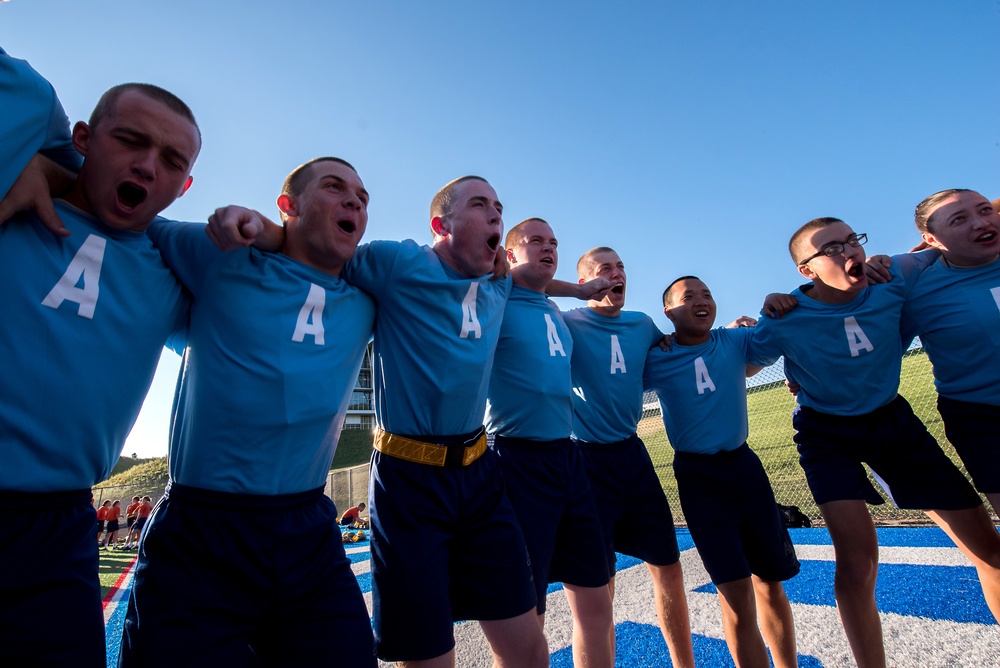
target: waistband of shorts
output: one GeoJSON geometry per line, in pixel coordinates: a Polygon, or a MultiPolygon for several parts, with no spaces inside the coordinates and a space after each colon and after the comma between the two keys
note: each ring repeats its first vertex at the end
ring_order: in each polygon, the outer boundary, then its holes
{"type": "Polygon", "coordinates": [[[573,442],[569,437],[551,440],[537,440],[511,437],[507,437],[500,435],[494,435],[494,445],[505,447],[513,447],[531,449],[554,450],[568,448],[573,446],[573,442]]]}
{"type": "Polygon", "coordinates": [[[711,453],[704,453],[681,451],[675,451],[674,456],[674,461],[699,462],[708,462],[713,460],[720,461],[732,461],[740,458],[749,447],[747,443],[745,442],[736,448],[729,450],[723,450],[711,453]]]}
{"type": "Polygon", "coordinates": [[[373,441],[374,448],[385,455],[415,463],[448,468],[461,468],[471,464],[481,457],[488,447],[485,429],[481,428],[469,434],[452,437],[426,437],[445,442],[436,443],[391,433],[380,429],[376,430],[373,441]]]}
{"type": "Polygon", "coordinates": [[[572,441],[578,447],[588,450],[603,450],[620,449],[634,445],[637,441],[641,444],[643,443],[636,433],[634,433],[627,438],[614,442],[604,443],[590,442],[574,438],[572,441]]]}
{"type": "Polygon", "coordinates": [[[46,509],[70,506],[81,504],[91,505],[90,501],[93,496],[91,489],[83,489],[81,490],[74,490],[51,492],[0,491],[0,509],[16,509],[20,508],[35,509],[46,509]]]}
{"type": "Polygon", "coordinates": [[[855,415],[839,415],[820,411],[811,407],[799,405],[798,410],[811,419],[833,425],[854,422],[862,422],[873,418],[877,420],[886,414],[898,410],[901,405],[909,408],[909,404],[902,395],[897,394],[894,398],[885,404],[869,412],[855,415]]]}
{"type": "Polygon", "coordinates": [[[210,504],[214,507],[229,507],[237,509],[253,508],[266,509],[290,509],[308,505],[323,497],[324,493],[324,487],[291,494],[267,495],[222,492],[189,486],[170,481],[165,489],[163,498],[210,504]]]}

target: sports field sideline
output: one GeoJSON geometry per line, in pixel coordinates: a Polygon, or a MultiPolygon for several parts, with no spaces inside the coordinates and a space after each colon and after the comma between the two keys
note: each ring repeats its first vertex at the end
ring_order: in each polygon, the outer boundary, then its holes
{"type": "MultiPolygon", "coordinates": [[[[1000,630],[984,601],[974,569],[938,528],[879,528],[880,566],[876,595],[883,622],[888,664],[902,668],[1000,667],[1000,630]]],[[[826,529],[790,529],[802,567],[801,573],[785,585],[794,612],[800,667],[851,667],[853,661],[837,615],[833,594],[833,549],[826,529]]],[[[617,667],[655,668],[672,666],[656,622],[649,576],[641,562],[619,555],[616,583],[615,617],[617,636],[617,667]]],[[[686,529],[678,529],[696,658],[699,666],[734,666],[722,637],[717,597],[686,529]]],[[[569,612],[560,585],[551,585],[549,595],[546,628],[554,667],[571,667],[569,612]]],[[[109,595],[105,608],[109,666],[117,665],[118,646],[131,579],[129,571],[109,595]]],[[[477,623],[461,623],[455,629],[458,646],[458,667],[487,668],[492,662],[477,623]]],[[[346,548],[370,609],[371,583],[368,542],[346,548]]]]}

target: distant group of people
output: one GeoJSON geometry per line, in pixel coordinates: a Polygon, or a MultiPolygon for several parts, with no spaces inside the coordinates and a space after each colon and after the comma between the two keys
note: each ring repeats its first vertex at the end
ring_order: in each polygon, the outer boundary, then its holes
{"type": "Polygon", "coordinates": [[[121,500],[104,500],[101,506],[96,509],[98,547],[110,550],[123,549],[127,550],[136,549],[144,527],[153,508],[151,497],[147,496],[142,497],[134,496],[125,511],[126,531],[122,540],[118,542],[118,533],[120,529],[121,507],[121,500]]]}
{"type": "Polygon", "coordinates": [[[148,84],[118,85],[102,95],[89,120],[70,126],[51,86],[26,64],[0,51],[0,220],[0,272],[6,275],[0,343],[10,381],[0,384],[0,441],[6,454],[0,473],[0,501],[11,521],[12,546],[0,547],[0,565],[34,561],[30,572],[0,584],[0,663],[104,666],[105,651],[89,488],[108,474],[134,421],[165,342],[183,355],[170,437],[170,482],[144,528],[120,652],[120,666],[317,665],[376,666],[376,657],[410,666],[455,665],[454,621],[479,619],[497,666],[528,668],[550,663],[544,625],[547,583],[562,581],[572,615],[575,666],[614,666],[613,604],[616,551],[647,562],[660,626],[674,666],[695,665],[683,578],[670,508],[637,430],[644,389],[656,390],[672,447],[682,506],[699,553],[719,594],[725,639],[738,666],[796,663],[793,615],[781,584],[800,569],[763,466],[748,445],[745,378],[781,356],[799,395],[794,421],[802,466],[835,545],[837,607],[859,666],[885,665],[874,587],[878,560],[874,528],[865,504],[884,502],[861,466],[866,462],[897,506],[926,509],[976,566],[989,608],[1000,619],[1000,539],[975,490],[935,443],[897,392],[902,352],[919,334],[935,368],[945,426],[979,489],[994,502],[1000,490],[995,432],[1000,420],[1000,366],[995,363],[1000,318],[1000,215],[978,192],[943,190],[917,207],[917,224],[931,251],[865,263],[864,236],[836,218],[815,218],[792,235],[788,251],[807,284],[788,295],[769,295],[760,322],[746,316],[719,330],[712,291],[695,276],[678,277],[663,292],[663,307],[676,332],[666,340],[647,314],[625,310],[625,262],[611,246],[597,246],[578,260],[576,281],[557,281],[558,240],[548,221],[531,217],[504,233],[503,206],[487,179],[466,175],[443,186],[430,201],[431,243],[361,240],[367,228],[369,194],[353,165],[338,157],[315,158],[290,171],[276,200],[282,224],[241,206],[221,207],[202,225],[168,221],[157,215],[186,191],[203,141],[192,111],[172,93],[148,84]],[[371,526],[372,620],[340,539],[336,508],[322,490],[366,345],[374,335],[376,422],[368,504],[371,526]],[[54,635],[36,621],[57,607],[68,622],[54,635]],[[563,314],[548,296],[575,297],[586,303],[563,314]],[[27,546],[16,537],[37,525],[50,530],[27,546]]]}

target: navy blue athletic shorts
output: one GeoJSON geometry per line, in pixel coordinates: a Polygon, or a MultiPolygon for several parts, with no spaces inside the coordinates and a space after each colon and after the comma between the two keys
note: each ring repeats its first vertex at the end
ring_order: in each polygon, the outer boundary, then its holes
{"type": "Polygon", "coordinates": [[[883,499],[867,478],[862,462],[867,464],[880,480],[896,506],[902,509],[953,510],[972,508],[981,505],[981,500],[966,478],[943,452],[902,396],[897,396],[893,401],[869,413],[856,416],[829,415],[801,405],[793,412],[794,437],[811,492],[817,505],[838,500],[864,500],[872,504],[882,503],[883,499]]]}
{"type": "Polygon", "coordinates": [[[770,482],[758,456],[744,443],[734,450],[709,454],[676,452],[673,464],[682,507],[693,540],[713,583],[717,585],[747,578],[752,574],[768,581],[783,581],[795,576],[800,568],[789,534],[780,516],[770,482]]]}
{"type": "Polygon", "coordinates": [[[498,436],[494,440],[494,448],[499,455],[507,492],[524,534],[531,561],[539,614],[545,613],[547,583],[560,582],[581,587],[601,587],[608,584],[610,576],[600,521],[580,454],[569,438],[552,441],[538,441],[498,436]]]}
{"type": "Polygon", "coordinates": [[[961,401],[939,395],[938,402],[938,409],[943,419],[948,440],[952,443],[979,491],[983,493],[1000,493],[1000,406],[961,401]]]}
{"type": "Polygon", "coordinates": [[[600,444],[575,441],[582,455],[602,525],[610,571],[615,572],[616,552],[629,555],[656,566],[671,565],[678,562],[680,555],[671,510],[644,443],[634,434],[627,439],[614,443],[600,444]]]}
{"type": "Polygon", "coordinates": [[[302,493],[275,496],[221,493],[171,483],[155,508],[143,536],[122,639],[120,666],[177,666],[210,668],[273,665],[303,666],[330,665],[371,668],[377,666],[367,608],[342,543],[335,506],[320,488],[302,493]],[[203,522],[205,512],[211,510],[213,522],[203,522]]]}
{"type": "Polygon", "coordinates": [[[502,621],[535,609],[536,597],[524,536],[505,492],[498,456],[490,449],[467,467],[449,468],[411,462],[373,451],[369,481],[373,599],[373,620],[378,656],[385,661],[423,660],[443,655],[454,647],[453,622],[468,619],[502,621]]]}
{"type": "Polygon", "coordinates": [[[5,519],[4,538],[0,545],[0,620],[0,666],[35,666],[104,668],[106,662],[103,614],[94,529],[97,514],[90,502],[91,490],[50,493],[0,492],[0,513],[5,519]]]}

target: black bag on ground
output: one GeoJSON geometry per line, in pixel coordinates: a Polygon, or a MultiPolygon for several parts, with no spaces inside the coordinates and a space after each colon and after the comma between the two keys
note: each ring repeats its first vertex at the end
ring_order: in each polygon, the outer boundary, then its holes
{"type": "Polygon", "coordinates": [[[809,517],[802,513],[797,506],[789,506],[778,504],[778,508],[785,526],[789,528],[809,528],[812,526],[809,517]]]}

